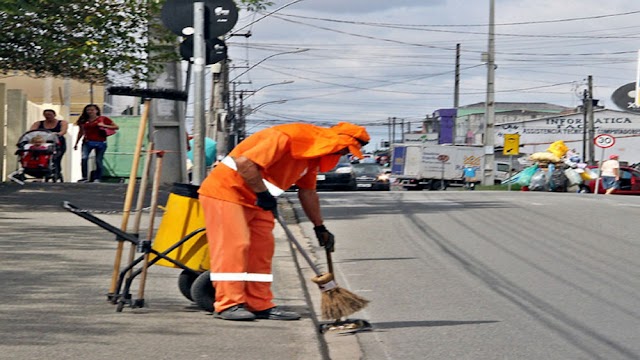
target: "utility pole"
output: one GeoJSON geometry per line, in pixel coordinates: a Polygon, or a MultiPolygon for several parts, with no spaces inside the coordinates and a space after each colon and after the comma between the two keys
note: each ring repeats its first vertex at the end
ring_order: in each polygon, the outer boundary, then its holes
{"type": "Polygon", "coordinates": [[[485,158],[485,164],[483,180],[483,185],[493,185],[495,180],[494,165],[495,161],[494,150],[494,134],[495,102],[494,96],[495,96],[494,82],[495,78],[495,35],[494,8],[495,0],[490,0],[489,33],[487,60],[487,86],[485,120],[485,134],[484,138],[485,158]]]}
{"type": "Polygon", "coordinates": [[[459,105],[459,96],[460,74],[460,54],[461,48],[459,42],[456,46],[455,72],[454,87],[454,101],[453,106],[457,109],[459,105]]]}
{"type": "Polygon", "coordinates": [[[391,130],[391,119],[392,118],[388,117],[387,126],[388,124],[388,147],[390,150],[391,146],[391,135],[392,137],[391,130]]]}
{"type": "Polygon", "coordinates": [[[238,143],[243,140],[246,136],[246,124],[244,112],[244,93],[242,90],[240,93],[240,104],[238,114],[238,121],[240,121],[239,130],[239,134],[238,143]]]}
{"type": "MultiPolygon", "coordinates": [[[[459,96],[460,74],[460,46],[459,42],[456,46],[455,74],[454,89],[454,108],[457,110],[459,106],[459,96]]],[[[457,132],[457,125],[456,121],[457,117],[457,111],[455,116],[453,117],[452,122],[453,132],[452,143],[454,146],[456,142],[457,132]]]]}
{"type": "Polygon", "coordinates": [[[392,143],[395,143],[396,135],[396,117],[392,117],[392,134],[393,138],[392,139],[392,143]]]}
{"type": "Polygon", "coordinates": [[[208,123],[207,136],[216,141],[217,145],[217,154],[226,154],[228,150],[227,147],[227,129],[226,118],[224,110],[224,101],[223,96],[228,68],[226,60],[223,60],[212,66],[212,92],[210,102],[210,109],[208,115],[209,118],[208,123]]]}
{"type": "Polygon", "coordinates": [[[587,161],[587,115],[588,113],[587,109],[587,105],[590,101],[589,100],[588,90],[586,88],[583,92],[583,106],[582,110],[583,114],[582,135],[583,135],[582,144],[582,157],[585,164],[587,161]]]}
{"type": "Polygon", "coordinates": [[[204,152],[206,125],[204,107],[204,71],[206,63],[205,58],[206,54],[204,33],[205,27],[205,7],[204,2],[194,2],[193,6],[194,14],[194,35],[193,33],[194,45],[193,73],[194,79],[194,105],[193,158],[192,183],[196,185],[200,185],[206,176],[206,172],[204,152]]]}
{"type": "Polygon", "coordinates": [[[595,150],[594,141],[595,131],[594,120],[593,97],[593,82],[592,75],[588,75],[588,96],[587,103],[588,125],[588,143],[589,159],[588,163],[591,165],[595,165],[595,150]]]}

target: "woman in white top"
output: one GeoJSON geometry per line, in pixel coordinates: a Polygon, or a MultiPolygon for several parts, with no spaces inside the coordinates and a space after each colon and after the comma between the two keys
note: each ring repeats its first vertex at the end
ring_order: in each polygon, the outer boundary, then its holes
{"type": "Polygon", "coordinates": [[[613,154],[609,156],[609,160],[603,161],[601,168],[601,173],[602,181],[604,189],[606,189],[605,193],[606,195],[610,194],[615,190],[619,188],[620,168],[618,160],[618,155],[613,154]]]}

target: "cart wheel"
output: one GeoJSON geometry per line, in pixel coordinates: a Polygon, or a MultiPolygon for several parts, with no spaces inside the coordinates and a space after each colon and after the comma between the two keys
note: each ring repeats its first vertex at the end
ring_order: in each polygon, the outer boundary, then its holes
{"type": "Polygon", "coordinates": [[[188,300],[193,301],[191,294],[191,287],[198,275],[193,275],[193,272],[187,270],[183,270],[178,278],[178,286],[180,291],[182,295],[186,297],[188,300]]]}
{"type": "Polygon", "coordinates": [[[198,276],[193,283],[191,287],[191,296],[194,302],[201,308],[209,312],[214,312],[213,304],[215,297],[215,290],[210,279],[210,271],[205,271],[198,276]]]}

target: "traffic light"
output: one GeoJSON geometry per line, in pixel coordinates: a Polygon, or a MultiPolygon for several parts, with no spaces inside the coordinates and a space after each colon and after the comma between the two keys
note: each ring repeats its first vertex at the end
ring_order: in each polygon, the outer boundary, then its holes
{"type": "MultiPolygon", "coordinates": [[[[226,59],[227,51],[226,43],[218,38],[231,30],[238,20],[238,10],[233,0],[202,0],[205,6],[204,21],[204,33],[206,53],[206,65],[214,64],[222,60],[226,59]]],[[[183,59],[189,61],[193,56],[193,40],[192,36],[194,23],[194,0],[168,0],[162,8],[161,19],[165,26],[175,34],[186,38],[180,45],[180,53],[183,59]]]]}

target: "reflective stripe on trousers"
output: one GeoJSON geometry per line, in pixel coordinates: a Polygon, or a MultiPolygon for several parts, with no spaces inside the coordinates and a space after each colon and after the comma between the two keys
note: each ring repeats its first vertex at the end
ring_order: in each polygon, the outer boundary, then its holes
{"type": "Polygon", "coordinates": [[[273,282],[273,274],[248,273],[210,273],[210,281],[242,281],[265,282],[273,282]]]}

